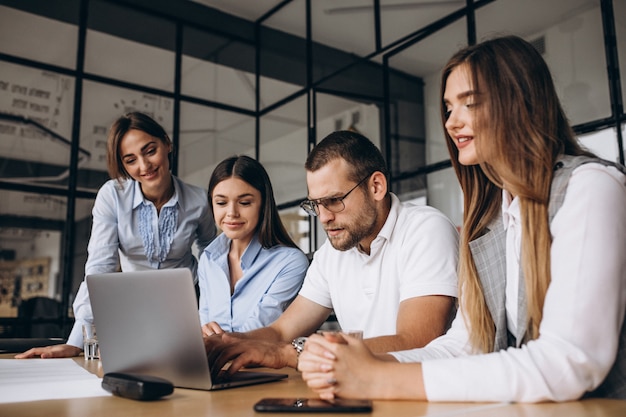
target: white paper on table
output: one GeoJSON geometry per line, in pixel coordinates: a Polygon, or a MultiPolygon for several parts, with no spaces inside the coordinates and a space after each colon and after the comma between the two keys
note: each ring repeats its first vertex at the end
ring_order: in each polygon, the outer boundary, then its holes
{"type": "Polygon", "coordinates": [[[101,387],[102,379],[83,368],[72,359],[0,359],[0,403],[37,401],[38,400],[77,398],[105,396],[112,395],[101,387]]]}

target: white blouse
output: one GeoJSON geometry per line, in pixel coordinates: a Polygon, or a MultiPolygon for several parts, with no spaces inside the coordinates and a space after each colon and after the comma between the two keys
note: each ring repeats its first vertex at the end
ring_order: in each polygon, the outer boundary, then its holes
{"type": "MultiPolygon", "coordinates": [[[[460,309],[449,331],[423,348],[393,354],[400,362],[422,362],[423,375],[427,397],[432,401],[502,401],[535,402],[548,400],[561,401],[576,399],[600,385],[607,375],[615,360],[626,304],[626,178],[617,169],[590,162],[575,169],[570,178],[567,192],[562,206],[550,224],[553,240],[551,248],[551,282],[546,295],[539,338],[520,347],[481,355],[471,355],[463,314],[462,299],[460,309]]],[[[517,303],[506,303],[507,317],[511,318],[518,313],[511,308],[517,303]]],[[[517,263],[515,251],[507,251],[507,264],[517,263]]],[[[509,234],[521,233],[521,228],[509,229],[509,234]]],[[[514,292],[512,287],[507,293],[507,297],[514,292]]],[[[514,234],[510,242],[517,241],[514,234]]]]}

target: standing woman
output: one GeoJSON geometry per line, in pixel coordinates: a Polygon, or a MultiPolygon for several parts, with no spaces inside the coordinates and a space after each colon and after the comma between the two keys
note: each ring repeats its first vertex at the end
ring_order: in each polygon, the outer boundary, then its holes
{"type": "MultiPolygon", "coordinates": [[[[110,128],[107,146],[107,164],[111,179],[99,189],[92,212],[93,218],[92,230],[88,246],[88,256],[85,268],[85,275],[122,271],[174,268],[189,268],[196,277],[197,261],[192,252],[192,246],[195,241],[200,252],[209,244],[216,234],[213,218],[202,188],[184,183],[170,172],[170,159],[173,153],[173,145],[165,130],[155,121],[144,113],[132,112],[120,117],[110,128]]],[[[94,322],[86,283],[82,281],[73,305],[75,323],[66,344],[31,349],[15,357],[22,358],[39,356],[43,358],[77,356],[82,350],[82,325],[94,322]]]]}
{"type": "Polygon", "coordinates": [[[548,67],[533,46],[518,37],[506,36],[466,48],[453,56],[442,73],[442,111],[448,148],[464,194],[464,214],[459,263],[460,306],[450,331],[423,348],[375,358],[359,341],[349,339],[347,344],[330,343],[322,337],[310,337],[299,362],[305,381],[323,397],[409,398],[436,401],[507,401],[528,402],[576,400],[584,396],[626,398],[626,172],[622,166],[598,158],[580,147],[561,107],[548,67]]]}
{"type": "Polygon", "coordinates": [[[200,303],[199,312],[204,334],[208,336],[226,331],[242,332],[269,325],[280,316],[299,291],[308,266],[308,259],[289,236],[280,219],[274,198],[272,186],[268,174],[259,162],[247,156],[233,156],[219,163],[210,177],[208,193],[217,225],[223,232],[202,253],[199,266],[200,303]]]}

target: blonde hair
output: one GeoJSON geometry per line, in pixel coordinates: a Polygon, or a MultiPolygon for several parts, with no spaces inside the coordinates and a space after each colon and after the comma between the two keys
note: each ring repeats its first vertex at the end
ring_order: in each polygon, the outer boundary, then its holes
{"type": "MultiPolygon", "coordinates": [[[[463,304],[470,333],[470,341],[475,351],[489,352],[494,350],[495,326],[486,304],[479,277],[469,249],[469,242],[484,234],[489,223],[500,214],[502,188],[505,183],[508,191],[519,198],[522,223],[521,263],[527,299],[527,339],[538,338],[545,296],[551,279],[550,266],[551,238],[548,215],[549,196],[555,162],[560,154],[593,156],[578,144],[560,103],[547,64],[531,44],[516,36],[505,36],[468,47],[456,53],[442,71],[441,94],[442,99],[448,77],[455,68],[464,65],[476,96],[476,105],[473,129],[479,138],[474,143],[482,164],[473,166],[463,166],[458,161],[458,149],[446,131],[447,144],[454,168],[464,193],[464,214],[460,248],[459,275],[460,300],[463,304]]],[[[445,125],[445,106],[442,100],[442,120],[445,125]]]]}

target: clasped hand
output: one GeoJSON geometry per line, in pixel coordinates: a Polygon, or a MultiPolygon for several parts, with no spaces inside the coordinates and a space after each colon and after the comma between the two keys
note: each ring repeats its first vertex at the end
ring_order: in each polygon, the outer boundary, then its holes
{"type": "Polygon", "coordinates": [[[369,371],[378,361],[367,347],[364,342],[353,337],[342,335],[338,337],[332,334],[321,335],[315,334],[309,337],[299,358],[298,368],[302,373],[302,378],[313,391],[319,394],[320,398],[330,400],[337,397],[352,398],[370,398],[368,389],[370,377],[368,378],[369,371]]]}

